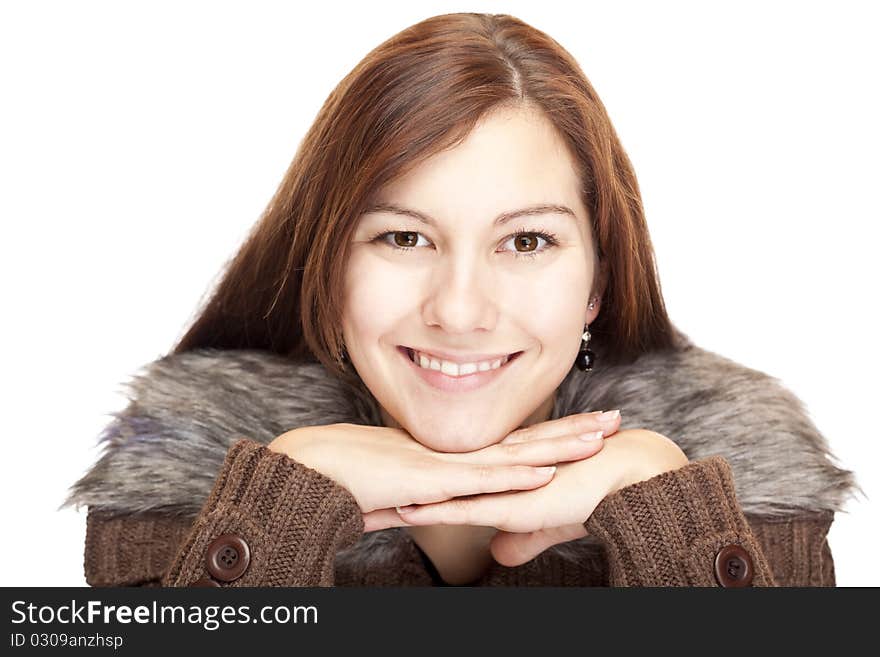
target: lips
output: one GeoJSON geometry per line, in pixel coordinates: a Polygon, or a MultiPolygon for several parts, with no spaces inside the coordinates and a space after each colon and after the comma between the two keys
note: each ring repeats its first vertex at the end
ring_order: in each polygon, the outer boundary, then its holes
{"type": "Polygon", "coordinates": [[[524,351],[515,352],[509,356],[504,364],[495,369],[474,372],[466,375],[458,376],[447,375],[441,371],[422,367],[412,359],[412,349],[399,345],[396,349],[406,361],[417,378],[434,390],[448,394],[467,393],[491,385],[504,375],[509,367],[522,355],[524,351]]]}

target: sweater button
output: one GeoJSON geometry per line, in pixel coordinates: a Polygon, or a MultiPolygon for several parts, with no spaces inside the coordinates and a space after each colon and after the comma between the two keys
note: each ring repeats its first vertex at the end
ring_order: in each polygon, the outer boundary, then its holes
{"type": "Polygon", "coordinates": [[[751,584],[754,574],[753,562],[749,554],[741,545],[731,544],[720,549],[716,555],[714,563],[715,578],[722,587],[745,587],[751,584]]]}
{"type": "Polygon", "coordinates": [[[215,538],[208,547],[206,553],[206,566],[209,573],[215,578],[223,582],[231,582],[242,576],[250,562],[250,550],[248,545],[240,536],[233,534],[224,534],[215,538]]]}

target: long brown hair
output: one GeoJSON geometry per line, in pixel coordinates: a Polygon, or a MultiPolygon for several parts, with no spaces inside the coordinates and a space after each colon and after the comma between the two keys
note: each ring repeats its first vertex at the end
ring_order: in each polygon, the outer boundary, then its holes
{"type": "Polygon", "coordinates": [[[335,375],[352,381],[352,369],[340,363],[343,286],[350,236],[376,191],[436,153],[461,143],[481,117],[502,106],[527,104],[541,110],[558,129],[579,169],[584,206],[588,209],[604,287],[600,314],[590,328],[596,353],[607,364],[630,362],[646,351],[675,348],[677,332],[667,316],[636,177],[604,107],[574,58],[551,37],[514,17],[502,14],[454,13],[432,17],[401,31],[370,52],[332,91],[300,145],[277,191],[236,255],[229,261],[216,288],[172,353],[200,348],[268,350],[293,359],[322,362],[335,375]]]}

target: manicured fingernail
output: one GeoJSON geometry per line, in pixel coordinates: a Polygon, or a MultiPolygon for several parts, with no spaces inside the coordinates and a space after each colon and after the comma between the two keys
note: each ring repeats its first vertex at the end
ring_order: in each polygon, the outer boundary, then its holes
{"type": "Polygon", "coordinates": [[[402,507],[398,506],[395,507],[398,513],[402,514],[410,512],[416,509],[418,505],[408,505],[410,506],[406,506],[402,507]]]}
{"type": "Polygon", "coordinates": [[[604,436],[602,431],[597,432],[590,433],[584,434],[579,436],[580,439],[586,441],[592,441],[601,439],[604,436]]]}
{"type": "Polygon", "coordinates": [[[620,410],[606,411],[602,413],[598,416],[599,421],[604,422],[610,422],[616,420],[620,415],[620,410]]]}

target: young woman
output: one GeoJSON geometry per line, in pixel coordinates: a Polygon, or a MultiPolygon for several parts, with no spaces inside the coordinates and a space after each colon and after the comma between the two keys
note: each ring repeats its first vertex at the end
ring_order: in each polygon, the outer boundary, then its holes
{"type": "Polygon", "coordinates": [[[826,538],[833,517],[855,485],[853,474],[830,463],[827,446],[795,398],[772,378],[697,348],[671,324],[664,307],[636,177],[599,98],[570,54],[550,37],[507,15],[451,14],[430,18],[396,35],[370,53],[333,91],[308,133],[277,192],[196,321],[169,355],[153,363],[134,385],[132,403],[105,431],[108,452],[73,488],[67,503],[89,505],[85,574],[90,585],[245,586],[276,585],[834,585],[833,563],[826,538]]]}

